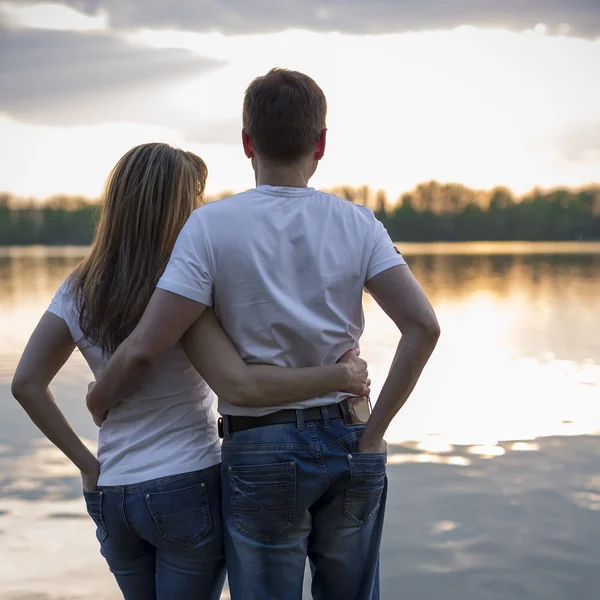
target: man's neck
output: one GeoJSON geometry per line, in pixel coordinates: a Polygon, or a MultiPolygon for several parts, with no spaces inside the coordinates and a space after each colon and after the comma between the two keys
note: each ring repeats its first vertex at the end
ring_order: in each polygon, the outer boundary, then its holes
{"type": "Polygon", "coordinates": [[[265,185],[283,187],[293,187],[304,188],[308,187],[309,178],[304,165],[297,164],[287,165],[263,165],[265,164],[256,167],[256,186],[265,185]]]}

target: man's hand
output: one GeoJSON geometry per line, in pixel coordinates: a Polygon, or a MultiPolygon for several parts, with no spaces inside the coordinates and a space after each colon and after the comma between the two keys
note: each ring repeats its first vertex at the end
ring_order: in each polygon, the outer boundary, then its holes
{"type": "Polygon", "coordinates": [[[384,453],[387,451],[387,445],[386,441],[382,438],[377,438],[371,439],[367,436],[363,435],[359,441],[357,448],[359,453],[371,454],[375,454],[384,453]]]}
{"type": "MultiPolygon", "coordinates": [[[[96,412],[90,411],[92,415],[95,425],[100,428],[103,424],[107,417],[109,411],[100,412],[96,412]]],[[[88,385],[88,395],[92,390],[97,382],[90,382],[88,385]]],[[[85,402],[88,406],[89,409],[89,403],[85,402]]]]}
{"type": "Polygon", "coordinates": [[[370,389],[371,381],[368,377],[368,363],[359,357],[360,351],[356,349],[352,349],[347,352],[339,359],[338,363],[342,363],[345,366],[347,374],[347,384],[341,391],[355,395],[368,397],[370,394],[370,389]]]}

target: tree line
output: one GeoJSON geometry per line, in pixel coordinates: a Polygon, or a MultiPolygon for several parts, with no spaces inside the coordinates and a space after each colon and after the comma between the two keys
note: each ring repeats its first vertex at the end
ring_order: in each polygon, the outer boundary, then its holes
{"type": "Polygon", "coordinates": [[[392,206],[383,190],[373,190],[366,186],[355,188],[344,186],[330,190],[338,195],[370,207],[384,224],[393,240],[415,242],[438,241],[545,241],[600,240],[600,185],[591,185],[575,190],[560,188],[547,191],[536,189],[520,197],[513,194],[508,188],[499,187],[489,190],[473,190],[461,184],[443,184],[436,181],[420,184],[412,191],[402,194],[392,206]]]}
{"type": "MultiPolygon", "coordinates": [[[[389,202],[385,191],[363,186],[359,187],[341,186],[328,190],[350,201],[369,206],[384,224],[393,240],[415,242],[438,241],[535,241],[600,240],[600,186],[593,185],[574,190],[559,188],[547,191],[537,189],[520,197],[516,196],[507,188],[499,187],[489,190],[474,190],[460,184],[443,184],[436,181],[419,184],[411,191],[402,194],[395,203],[389,202]]],[[[6,193],[0,195],[0,245],[87,245],[91,241],[99,209],[98,202],[83,197],[57,196],[40,203],[16,198],[6,193]]],[[[211,202],[227,196],[230,191],[205,199],[211,202]]]]}

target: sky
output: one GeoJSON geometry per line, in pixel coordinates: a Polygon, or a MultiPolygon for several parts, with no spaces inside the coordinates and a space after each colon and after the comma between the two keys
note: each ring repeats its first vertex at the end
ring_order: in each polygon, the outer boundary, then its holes
{"type": "Polygon", "coordinates": [[[319,83],[328,98],[328,148],[312,184],[318,187],[367,184],[386,190],[391,198],[423,181],[459,182],[481,189],[505,184],[519,194],[538,187],[577,186],[600,181],[600,0],[375,0],[253,0],[67,0],[42,3],[28,0],[0,0],[0,188],[16,195],[41,198],[60,193],[99,196],[107,174],[123,153],[136,144],[158,140],[199,153],[209,166],[208,194],[253,187],[253,173],[241,147],[241,112],[244,89],[253,78],[276,66],[305,71],[319,83]]]}

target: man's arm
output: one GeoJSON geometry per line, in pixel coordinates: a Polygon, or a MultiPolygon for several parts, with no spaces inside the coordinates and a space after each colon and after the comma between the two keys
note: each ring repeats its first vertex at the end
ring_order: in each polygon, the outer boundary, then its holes
{"type": "Polygon", "coordinates": [[[421,287],[407,265],[391,267],[367,281],[366,288],[378,304],[397,326],[402,335],[390,370],[358,446],[360,452],[371,453],[384,452],[385,446],[384,435],[391,421],[408,399],[437,343],[440,333],[440,327],[433,309],[421,287]]]}
{"type": "Polygon", "coordinates": [[[179,341],[187,329],[200,317],[206,308],[205,305],[168,291],[156,289],[139,323],[132,333],[119,347],[110,360],[96,384],[87,395],[87,407],[94,416],[95,422],[99,425],[105,418],[107,411],[129,394],[136,390],[143,378],[157,361],[179,341]]]}
{"type": "Polygon", "coordinates": [[[266,407],[313,398],[335,391],[344,391],[350,394],[365,395],[370,394],[367,363],[358,357],[358,352],[354,350],[347,351],[336,364],[299,368],[289,368],[267,365],[247,365],[215,316],[214,311],[209,309],[202,316],[183,336],[182,345],[191,363],[220,398],[233,405],[251,407],[266,407]]]}

